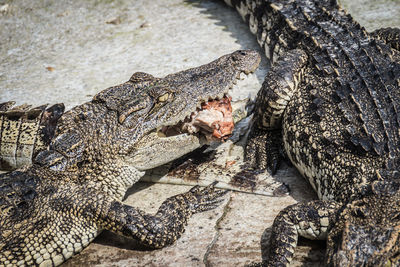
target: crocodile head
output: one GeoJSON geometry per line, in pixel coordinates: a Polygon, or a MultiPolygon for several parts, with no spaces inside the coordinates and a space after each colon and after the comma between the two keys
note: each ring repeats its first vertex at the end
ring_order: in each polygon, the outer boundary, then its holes
{"type": "Polygon", "coordinates": [[[211,101],[226,99],[229,92],[239,78],[241,73],[248,74],[256,69],[260,61],[260,56],[256,51],[242,50],[223,56],[209,64],[168,75],[163,78],[156,78],[146,73],[134,73],[127,85],[114,87],[104,91],[94,97],[94,101],[104,101],[109,108],[117,110],[121,131],[116,141],[123,143],[119,153],[129,165],[133,166],[139,170],[144,170],[161,165],[179,157],[207,143],[209,138],[205,138],[206,132],[204,128],[192,129],[187,125],[192,118],[194,113],[199,112],[204,104],[211,101]]]}
{"type": "Polygon", "coordinates": [[[327,260],[327,266],[399,266],[400,260],[400,181],[388,180],[377,181],[372,184],[372,193],[362,199],[354,201],[346,205],[340,215],[338,221],[328,235],[327,260]]]}
{"type": "Polygon", "coordinates": [[[152,109],[148,111],[146,116],[135,115],[132,121],[139,122],[140,130],[135,126],[135,132],[145,132],[142,138],[134,143],[129,132],[127,136],[131,145],[126,146],[124,152],[127,156],[126,160],[133,166],[140,170],[152,168],[171,161],[209,142],[212,130],[209,134],[204,128],[193,129],[193,117],[201,112],[207,103],[219,101],[224,102],[229,97],[228,92],[235,84],[241,73],[247,74],[254,71],[260,60],[258,54],[252,51],[240,51],[224,56],[206,65],[167,76],[161,80],[153,80],[159,99],[156,104],[150,103],[152,109]]]}
{"type": "Polygon", "coordinates": [[[101,161],[112,158],[131,166],[141,171],[155,167],[175,159],[199,147],[207,142],[200,131],[193,130],[189,131],[182,130],[182,125],[186,122],[208,102],[214,100],[226,100],[229,91],[240,77],[241,73],[248,74],[256,69],[260,61],[260,57],[257,52],[248,50],[242,50],[223,56],[209,64],[168,75],[163,78],[156,78],[149,74],[139,72],[132,75],[128,82],[106,89],[94,96],[92,101],[76,107],[63,115],[59,122],[55,138],[50,145],[49,150],[39,154],[35,161],[41,165],[46,165],[55,170],[85,169],[79,164],[86,164],[84,168],[91,168],[89,163],[95,159],[101,161]]]}

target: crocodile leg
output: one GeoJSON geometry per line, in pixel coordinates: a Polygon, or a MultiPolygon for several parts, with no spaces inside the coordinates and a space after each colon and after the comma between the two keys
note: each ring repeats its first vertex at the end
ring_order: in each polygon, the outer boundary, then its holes
{"type": "Polygon", "coordinates": [[[214,183],[205,188],[194,187],[189,191],[185,193],[171,197],[164,201],[155,215],[150,215],[130,206],[124,204],[118,201],[113,202],[103,218],[101,218],[103,228],[140,241],[144,245],[155,248],[160,248],[171,244],[179,238],[184,231],[184,227],[192,214],[212,209],[218,206],[222,200],[220,197],[224,195],[227,191],[223,190],[214,190],[214,183]]]}
{"type": "Polygon", "coordinates": [[[252,167],[256,167],[264,169],[269,168],[272,173],[276,172],[280,158],[279,147],[282,143],[280,127],[281,127],[281,119],[284,111],[288,103],[291,99],[300,81],[307,58],[306,54],[301,50],[296,49],[288,52],[283,55],[278,60],[272,67],[266,77],[261,89],[258,94],[255,106],[258,107],[255,111],[252,128],[250,133],[245,157],[252,167]]]}
{"type": "MultiPolygon", "coordinates": [[[[212,209],[218,206],[222,200],[221,197],[228,191],[214,190],[214,183],[205,188],[194,187],[186,193],[171,197],[165,201],[154,216],[149,215],[135,208],[125,205],[106,194],[101,193],[93,183],[89,187],[68,183],[61,183],[58,191],[49,184],[34,184],[39,182],[35,176],[27,176],[28,180],[18,179],[18,171],[8,174],[17,179],[14,184],[26,184],[30,186],[28,190],[21,187],[16,195],[23,195],[24,202],[20,202],[19,207],[30,207],[18,213],[12,209],[5,210],[27,221],[24,225],[2,220],[1,221],[6,230],[0,233],[0,266],[34,265],[43,266],[56,266],[78,253],[85,247],[99,234],[101,230],[106,229],[131,237],[148,246],[158,248],[171,244],[184,232],[184,228],[191,215],[195,213],[212,209]],[[31,198],[36,196],[34,203],[26,204],[31,198]],[[49,194],[54,194],[54,199],[49,198],[49,194]]],[[[0,190],[10,190],[9,187],[0,184],[0,190]]],[[[4,210],[0,215],[0,219],[4,218],[4,210]]],[[[9,198],[2,201],[9,201],[9,198]]]]}
{"type": "Polygon", "coordinates": [[[374,31],[370,34],[375,38],[383,41],[387,44],[394,49],[400,51],[400,29],[398,28],[393,28],[387,27],[389,28],[381,28],[374,31]]]}
{"type": "Polygon", "coordinates": [[[267,266],[289,266],[293,256],[297,242],[299,236],[315,240],[323,240],[327,238],[327,232],[329,225],[334,222],[335,215],[340,206],[337,202],[331,201],[326,201],[317,200],[306,203],[300,203],[289,206],[280,212],[274,221],[272,228],[272,232],[269,243],[268,249],[269,253],[266,260],[261,264],[267,266]]]}

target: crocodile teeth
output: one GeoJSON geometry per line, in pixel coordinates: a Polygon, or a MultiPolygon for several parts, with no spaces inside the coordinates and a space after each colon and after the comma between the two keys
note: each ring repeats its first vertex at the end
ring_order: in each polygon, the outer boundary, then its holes
{"type": "MultiPolygon", "coordinates": [[[[225,98],[229,98],[231,99],[228,92],[235,90],[237,90],[237,85],[243,80],[248,77],[249,74],[254,72],[244,73],[246,72],[239,72],[241,73],[237,73],[235,78],[229,86],[225,89],[226,93],[222,93],[218,95],[211,96],[205,99],[202,99],[197,103],[195,112],[197,112],[203,109],[203,105],[208,102],[219,101],[225,98]]],[[[177,128],[174,130],[176,130],[174,134],[182,134],[182,133],[178,128],[177,126],[187,122],[191,120],[191,117],[194,112],[191,113],[191,114],[182,119],[178,121],[172,126],[166,126],[161,128],[163,129],[157,129],[157,132],[164,132],[164,135],[158,135],[161,137],[165,137],[166,129],[170,129],[168,134],[166,134],[167,137],[172,135],[174,135],[170,133],[172,132],[171,128],[177,128]]]]}

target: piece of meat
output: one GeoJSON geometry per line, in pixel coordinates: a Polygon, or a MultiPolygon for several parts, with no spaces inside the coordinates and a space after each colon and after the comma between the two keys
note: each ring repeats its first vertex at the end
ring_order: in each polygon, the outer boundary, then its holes
{"type": "Polygon", "coordinates": [[[214,139],[220,139],[224,140],[228,138],[231,134],[233,130],[234,126],[232,115],[231,98],[225,97],[220,100],[215,100],[202,104],[202,109],[196,112],[191,115],[191,120],[183,124],[182,130],[191,133],[195,133],[199,131],[203,133],[209,140],[214,139]]]}
{"type": "Polygon", "coordinates": [[[202,105],[202,109],[196,119],[195,123],[199,125],[199,127],[212,130],[212,136],[213,136],[219,139],[227,139],[231,135],[234,128],[234,124],[232,116],[231,98],[225,97],[220,100],[216,100],[208,102],[202,105]]]}
{"type": "Polygon", "coordinates": [[[173,126],[164,127],[162,131],[166,136],[170,136],[186,132],[191,134],[200,132],[209,140],[226,140],[232,133],[234,125],[232,114],[231,98],[226,96],[220,100],[215,100],[202,104],[201,109],[191,114],[190,118],[187,118],[183,123],[173,126]]]}

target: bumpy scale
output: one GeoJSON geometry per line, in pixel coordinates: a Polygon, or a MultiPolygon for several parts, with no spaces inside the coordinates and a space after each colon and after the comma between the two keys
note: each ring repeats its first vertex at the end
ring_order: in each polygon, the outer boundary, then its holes
{"type": "Polygon", "coordinates": [[[0,104],[0,170],[13,170],[31,164],[31,160],[41,151],[46,149],[53,137],[56,125],[59,118],[64,112],[64,104],[56,104],[46,109],[46,105],[34,108],[32,108],[28,105],[24,105],[12,108],[15,103],[11,101],[0,104]]]}
{"type": "Polygon", "coordinates": [[[255,1],[226,0],[227,4],[233,5],[247,22],[273,64],[257,97],[254,122],[246,152],[246,157],[254,167],[268,167],[273,173],[279,164],[281,147],[293,164],[310,183],[317,193],[320,200],[290,206],[280,213],[274,223],[268,257],[262,265],[269,266],[288,266],[292,259],[298,236],[314,239],[327,239],[326,266],[382,266],[386,264],[398,266],[400,249],[399,229],[400,225],[400,198],[398,172],[400,164],[400,136],[399,132],[400,76],[399,30],[388,28],[369,33],[362,27],[333,0],[313,0],[255,1]]]}

